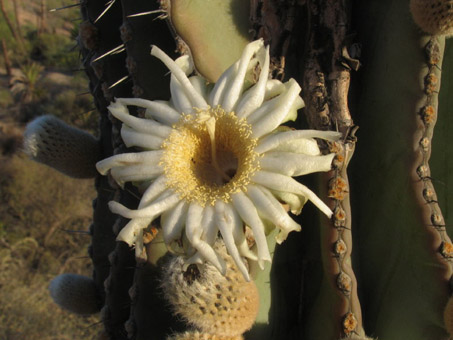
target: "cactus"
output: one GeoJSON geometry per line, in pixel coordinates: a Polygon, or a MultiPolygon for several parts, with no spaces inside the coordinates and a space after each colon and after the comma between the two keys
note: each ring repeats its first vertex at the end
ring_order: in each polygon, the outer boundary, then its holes
{"type": "MultiPolygon", "coordinates": [[[[85,68],[100,117],[100,140],[95,140],[78,131],[62,138],[88,140],[90,147],[50,143],[66,154],[78,154],[76,164],[88,164],[105,159],[97,165],[106,176],[97,175],[91,253],[95,273],[87,296],[96,296],[103,304],[101,316],[110,339],[322,339],[443,340],[453,336],[453,319],[451,291],[453,245],[448,235],[451,147],[449,142],[452,60],[453,49],[444,40],[452,31],[453,3],[449,0],[420,0],[342,1],[220,0],[112,1],[88,0],[82,3],[83,20],[79,38],[85,68]],[[216,234],[201,239],[197,222],[191,221],[193,231],[172,239],[161,224],[180,228],[183,212],[165,215],[143,222],[143,217],[135,214],[146,203],[149,178],[114,169],[137,161],[145,140],[150,143],[151,138],[133,139],[121,122],[146,130],[143,117],[154,117],[159,134],[172,125],[170,107],[183,107],[185,97],[177,96],[193,67],[197,76],[188,81],[202,92],[208,82],[221,84],[223,74],[241,55],[248,42],[259,39],[270,49],[269,74],[275,79],[295,79],[302,87],[304,106],[291,128],[325,130],[336,138],[317,139],[316,151],[330,156],[328,172],[309,178],[332,213],[332,217],[319,216],[308,203],[297,220],[303,231],[279,239],[266,209],[260,211],[273,264],[257,261],[246,250],[255,243],[262,246],[255,230],[241,229],[240,239],[229,240],[222,221],[217,221],[230,257],[215,242],[216,234]],[[177,55],[174,50],[186,56],[176,60],[181,74],[166,75],[166,68],[177,55]],[[169,55],[164,64],[150,55],[152,43],[169,55]],[[211,319],[231,325],[239,318],[242,324],[227,332],[211,319]],[[143,98],[160,107],[155,113],[141,101],[121,98],[143,98]],[[225,293],[232,276],[240,288],[225,293]],[[115,240],[119,236],[126,241],[133,237],[135,249],[115,240]],[[245,307],[229,304],[235,299],[245,301],[245,307]],[[148,228],[124,227],[139,222],[148,228]],[[133,220],[111,213],[108,202],[113,210],[133,220]],[[248,253],[253,261],[241,261],[248,253]],[[186,264],[187,254],[195,256],[186,264]]],[[[28,131],[38,131],[38,139],[25,136],[33,157],[70,175],[74,166],[55,158],[55,152],[35,141],[62,137],[35,128],[39,121],[31,124],[28,131]]],[[[266,63],[252,56],[241,90],[258,82],[266,63]]],[[[287,194],[279,197],[283,210],[299,213],[303,202],[287,194]]],[[[196,121],[187,118],[183,127],[195,126],[203,119],[196,121]]],[[[51,284],[52,295],[67,286],[51,284]]],[[[72,310],[93,310],[97,304],[87,302],[86,307],[72,310]]],[[[292,158],[281,160],[282,165],[291,167],[292,158]]],[[[235,205],[251,209],[243,200],[235,205]]]]}
{"type": "Polygon", "coordinates": [[[232,258],[227,253],[223,244],[216,244],[215,248],[227,265],[226,274],[222,275],[212,264],[208,264],[199,269],[196,265],[186,266],[184,258],[180,256],[176,257],[165,267],[162,279],[162,290],[174,312],[199,329],[204,333],[225,337],[238,337],[251,328],[255,320],[258,310],[258,294],[254,281],[247,282],[239,271],[232,258]]]}
{"type": "Polygon", "coordinates": [[[93,314],[99,312],[102,305],[101,301],[98,295],[98,291],[92,278],[74,274],[62,274],[52,280],[49,287],[50,294],[54,301],[60,306],[74,313],[81,314],[93,314]]]}

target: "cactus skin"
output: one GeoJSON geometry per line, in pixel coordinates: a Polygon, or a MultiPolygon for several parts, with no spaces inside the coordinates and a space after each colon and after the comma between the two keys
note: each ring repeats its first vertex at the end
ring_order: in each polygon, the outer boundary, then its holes
{"type": "Polygon", "coordinates": [[[450,298],[448,301],[447,305],[445,306],[444,315],[444,321],[445,327],[450,336],[453,336],[453,298],[450,298]]]}
{"type": "Polygon", "coordinates": [[[401,20],[407,9],[404,3],[396,5],[389,1],[381,6],[382,13],[392,5],[391,15],[381,16],[379,28],[373,27],[370,18],[376,14],[362,8],[363,19],[360,24],[363,33],[380,29],[383,38],[378,40],[364,52],[368,57],[369,71],[361,75],[361,81],[370,85],[361,95],[357,109],[368,113],[357,122],[361,127],[361,141],[357,144],[356,157],[361,161],[355,163],[354,173],[357,185],[351,196],[356,197],[353,203],[358,221],[357,237],[360,241],[360,248],[356,258],[361,269],[361,282],[368,320],[366,324],[369,334],[388,339],[407,337],[414,339],[442,339],[446,337],[442,319],[443,308],[450,294],[449,281],[451,274],[449,260],[442,257],[438,251],[440,233],[445,233],[445,227],[433,226],[427,204],[423,200],[421,184],[426,181],[416,174],[416,168],[421,165],[420,141],[426,127],[420,116],[420,108],[426,105],[425,80],[427,70],[425,48],[432,37],[420,35],[419,30],[408,18],[401,20]],[[360,201],[371,191],[378,206],[368,205],[360,201]],[[365,169],[379,169],[379,175],[365,175],[365,169]],[[385,101],[376,101],[377,92],[380,98],[386,98],[385,101]],[[412,324],[412,327],[401,327],[400,324],[412,324]],[[386,131],[383,135],[372,131],[386,131]],[[385,257],[380,255],[385,247],[385,257]],[[396,318],[399,322],[389,322],[396,318]],[[378,52],[385,48],[386,53],[378,52]],[[395,92],[396,88],[405,90],[395,92]]]}
{"type": "Polygon", "coordinates": [[[168,2],[169,19],[177,32],[178,36],[186,43],[192,46],[191,53],[197,67],[197,71],[211,83],[215,83],[220,75],[233,63],[240,58],[243,49],[249,41],[251,37],[248,31],[247,12],[248,6],[247,1],[237,0],[228,1],[218,0],[213,0],[209,1],[199,0],[188,1],[182,0],[173,0],[168,2]],[[223,51],[219,54],[216,53],[218,49],[223,51]]]}
{"type": "MultiPolygon", "coordinates": [[[[355,121],[360,127],[355,153],[348,167],[351,201],[352,230],[345,230],[343,245],[326,222],[320,223],[307,206],[301,224],[305,227],[301,234],[291,235],[283,245],[276,247],[272,269],[257,275],[258,288],[269,301],[261,305],[259,323],[245,335],[245,339],[369,339],[364,334],[380,339],[444,340],[452,333],[448,322],[451,302],[451,261],[447,245],[449,182],[443,188],[430,178],[448,178],[451,166],[450,135],[452,124],[447,112],[452,103],[448,94],[451,65],[444,65],[444,83],[437,112],[438,124],[436,138],[432,139],[434,121],[430,112],[421,110],[432,99],[436,100],[439,83],[443,38],[423,35],[410,17],[408,1],[364,1],[345,1],[340,14],[348,14],[330,30],[320,29],[318,42],[331,39],[337,31],[347,28],[335,48],[344,52],[349,32],[358,31],[357,40],[363,44],[363,68],[353,76],[350,107],[355,121]],[[354,252],[344,257],[342,264],[353,265],[358,284],[337,275],[332,245],[344,250],[344,244],[349,252],[354,244],[354,252]],[[426,46],[431,41],[438,41],[440,59],[434,69],[438,84],[426,78],[432,66],[426,58],[426,46]],[[346,296],[338,287],[338,282],[350,283],[359,290],[346,296]],[[422,163],[428,165],[431,143],[433,155],[426,173],[421,178],[417,170],[422,163]],[[352,315],[348,306],[352,300],[360,301],[352,315]],[[433,211],[440,211],[441,207],[444,214],[432,220],[433,211]],[[438,191],[426,196],[426,189],[435,187],[438,191]],[[420,143],[426,136],[429,143],[420,143]],[[364,324],[358,315],[361,310],[364,324]],[[354,18],[351,28],[350,15],[354,18]]],[[[132,253],[124,244],[115,245],[114,236],[125,222],[109,213],[106,203],[116,197],[133,200],[127,193],[110,184],[107,178],[97,177],[99,196],[95,205],[92,254],[95,267],[94,281],[106,304],[104,311],[107,332],[112,339],[127,339],[127,330],[131,339],[162,338],[174,332],[184,332],[184,327],[166,314],[160,317],[151,303],[156,297],[151,293],[158,290],[156,279],[161,269],[163,250],[153,250],[154,261],[136,266],[132,253]],[[106,256],[112,252],[110,265],[106,256]]],[[[142,85],[126,67],[126,57],[121,54],[105,58],[98,64],[88,62],[120,43],[118,29],[126,20],[117,2],[98,23],[93,21],[104,9],[104,2],[89,0],[83,6],[85,17],[96,29],[86,31],[99,34],[100,40],[83,38],[85,62],[101,117],[101,148],[102,158],[123,150],[115,121],[109,121],[105,105],[114,96],[129,96],[133,91],[132,84],[126,81],[110,90],[102,91],[102,83],[111,84],[130,72],[132,80],[140,87],[146,88],[152,85],[142,85]]],[[[252,7],[261,13],[258,22],[268,31],[275,60],[286,58],[285,76],[304,80],[304,59],[319,52],[302,48],[319,48],[321,44],[304,44],[311,28],[319,28],[319,24],[304,20],[309,9],[321,15],[330,14],[334,1],[283,2],[278,0],[253,0],[252,7]],[[279,41],[284,41],[288,48],[275,47],[279,41]],[[271,22],[276,18],[281,21],[279,26],[271,22]]],[[[321,106],[335,102],[331,82],[338,78],[338,74],[303,87],[320,91],[311,93],[321,106]]],[[[342,62],[352,68],[355,62],[348,52],[340,55],[326,55],[321,62],[335,66],[321,70],[328,75],[342,62]]],[[[335,129],[338,121],[317,112],[308,121],[313,125],[317,118],[328,129],[335,129]]],[[[125,46],[133,60],[143,60],[135,49],[125,46]]],[[[330,179],[322,178],[319,186],[328,194],[330,179]]],[[[452,49],[447,47],[445,62],[451,60],[452,49]]],[[[336,199],[333,203],[345,203],[346,197],[336,199]]],[[[343,179],[346,168],[339,167],[339,173],[343,179]]],[[[338,125],[346,131],[351,123],[338,125]]],[[[134,10],[124,6],[128,14],[134,10]]]]}

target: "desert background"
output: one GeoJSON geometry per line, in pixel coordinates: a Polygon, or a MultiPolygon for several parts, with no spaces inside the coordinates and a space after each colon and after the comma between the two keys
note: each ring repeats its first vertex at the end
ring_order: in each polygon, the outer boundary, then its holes
{"type": "Polygon", "coordinates": [[[91,276],[91,262],[87,254],[90,238],[88,232],[92,215],[91,203],[95,195],[93,180],[78,180],[69,178],[48,167],[30,161],[22,150],[22,134],[27,123],[42,114],[52,114],[70,124],[96,134],[97,116],[81,62],[76,39],[80,20],[79,6],[52,11],[52,10],[77,3],[58,0],[0,0],[0,219],[0,340],[59,340],[96,339],[103,327],[98,315],[83,317],[71,314],[54,304],[48,291],[49,284],[53,277],[63,273],[75,273],[91,276]]]}

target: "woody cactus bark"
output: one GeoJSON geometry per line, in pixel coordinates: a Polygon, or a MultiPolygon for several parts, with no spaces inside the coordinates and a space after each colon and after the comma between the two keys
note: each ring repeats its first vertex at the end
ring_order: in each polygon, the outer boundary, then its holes
{"type": "MultiPolygon", "coordinates": [[[[83,23],[80,30],[80,44],[92,92],[101,117],[98,160],[128,151],[120,136],[121,123],[107,112],[108,103],[118,97],[137,97],[152,100],[168,100],[170,96],[165,66],[149,55],[149,45],[156,45],[175,58],[178,53],[192,55],[196,72],[212,83],[237,59],[247,42],[261,37],[270,48],[272,76],[279,79],[295,78],[301,85],[305,105],[292,127],[336,131],[342,135],[338,141],[317,141],[322,153],[336,153],[331,172],[310,178],[333,212],[332,218],[321,217],[307,204],[298,220],[304,229],[299,233],[292,233],[283,244],[275,246],[275,232],[267,236],[274,260],[262,270],[251,266],[254,287],[234,271],[223,278],[221,285],[211,282],[218,274],[210,276],[193,265],[172,272],[179,260],[168,255],[156,220],[144,237],[146,260],[135,258],[133,249],[114,239],[128,221],[109,212],[108,202],[115,199],[131,209],[137,207],[140,194],[135,186],[128,184],[122,188],[108,177],[96,175],[98,197],[95,201],[91,252],[94,268],[94,277],[87,296],[95,296],[100,303],[107,336],[111,339],[291,339],[318,339],[445,340],[453,335],[451,288],[453,245],[449,237],[452,148],[449,141],[453,50],[445,41],[453,26],[453,2],[449,0],[386,0],[352,1],[315,0],[295,1],[267,0],[230,0],[112,1],[86,0],[82,5],[83,23]],[[255,324],[243,335],[224,331],[221,324],[206,329],[219,310],[231,308],[227,315],[257,314],[255,324]],[[230,280],[250,288],[233,291],[259,291],[259,310],[236,302],[226,291],[230,280]],[[192,297],[166,298],[166,281],[181,282],[197,291],[192,297]],[[184,304],[194,313],[174,312],[184,304]],[[214,314],[203,316],[207,307],[214,314]]],[[[130,113],[140,116],[144,113],[137,110],[130,113]]]]}

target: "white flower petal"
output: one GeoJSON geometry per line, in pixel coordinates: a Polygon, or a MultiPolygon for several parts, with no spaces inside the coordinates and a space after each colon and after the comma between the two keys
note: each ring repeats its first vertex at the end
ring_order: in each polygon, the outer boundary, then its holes
{"type": "Polygon", "coordinates": [[[181,116],[180,113],[170,106],[168,102],[162,101],[152,101],[139,98],[116,98],[116,101],[124,105],[131,105],[144,108],[146,109],[145,117],[150,118],[154,118],[159,122],[163,123],[168,126],[170,126],[179,120],[181,116]]]}
{"type": "Polygon", "coordinates": [[[180,239],[182,231],[185,224],[187,214],[187,210],[189,205],[184,201],[180,201],[176,206],[168,210],[161,215],[161,223],[164,241],[166,245],[170,247],[171,243],[175,240],[180,239]]]}
{"type": "Polygon", "coordinates": [[[168,195],[164,192],[151,204],[146,207],[139,209],[135,210],[129,209],[117,202],[113,201],[109,201],[109,207],[112,212],[127,218],[135,219],[136,218],[149,218],[154,219],[165,211],[171,208],[177,204],[179,200],[178,195],[172,193],[168,195]]]}
{"type": "Polygon", "coordinates": [[[208,106],[205,100],[193,87],[185,73],[178,64],[174,61],[160,49],[153,45],[150,54],[160,59],[167,67],[172,73],[178,81],[180,83],[181,87],[186,95],[190,100],[193,106],[201,109],[207,109],[208,106]]]}
{"type": "Polygon", "coordinates": [[[245,77],[251,61],[253,55],[263,48],[264,44],[262,39],[251,42],[245,48],[239,61],[239,66],[237,72],[235,73],[233,81],[228,86],[225,90],[225,95],[221,104],[222,108],[226,111],[233,111],[234,108],[242,92],[244,84],[245,77]]]}
{"type": "Polygon", "coordinates": [[[258,212],[277,226],[281,230],[277,237],[276,236],[277,243],[281,244],[286,239],[288,234],[292,231],[301,231],[301,226],[291,219],[280,203],[275,198],[270,191],[262,187],[250,185],[246,194],[253,202],[257,208],[258,212]]]}
{"type": "Polygon", "coordinates": [[[165,175],[161,175],[161,176],[154,180],[145,191],[143,194],[139,204],[139,208],[142,208],[147,206],[167,189],[165,175]]]}
{"type": "MultiPolygon", "coordinates": [[[[293,106],[299,96],[301,89],[299,85],[293,78],[288,81],[289,89],[283,93],[279,96],[277,100],[272,100],[273,104],[266,111],[263,115],[261,119],[252,124],[253,134],[253,138],[258,138],[270,132],[276,128],[282,123],[289,113],[293,106]]],[[[251,118],[257,112],[255,111],[251,116],[251,118]]]]}
{"type": "Polygon", "coordinates": [[[184,55],[179,57],[174,61],[177,65],[178,65],[185,74],[187,76],[192,73],[194,69],[194,65],[192,59],[189,55],[184,55]]]}
{"type": "Polygon", "coordinates": [[[202,265],[204,263],[204,259],[202,255],[197,251],[196,253],[186,260],[185,260],[183,268],[183,270],[187,270],[188,266],[192,264],[202,265]]]}
{"type": "Polygon", "coordinates": [[[117,102],[109,105],[108,108],[114,117],[121,121],[138,132],[147,133],[159,136],[165,138],[170,134],[171,128],[149,119],[144,119],[135,117],[130,115],[127,107],[117,102]]]}
{"type": "Polygon", "coordinates": [[[284,152],[297,153],[314,156],[318,156],[322,154],[319,148],[318,144],[316,140],[311,138],[301,138],[281,143],[270,151],[279,151],[284,152]]]}
{"type": "Polygon", "coordinates": [[[192,246],[201,254],[203,258],[211,263],[224,275],[226,271],[226,265],[224,261],[214,250],[209,244],[201,239],[202,234],[203,230],[200,224],[203,216],[203,207],[202,207],[196,203],[191,203],[187,215],[187,219],[185,231],[188,239],[192,246]]]}
{"type": "MultiPolygon", "coordinates": [[[[275,197],[277,199],[282,202],[286,203],[289,207],[292,214],[299,215],[301,212],[303,207],[308,200],[305,196],[301,195],[297,195],[292,193],[275,190],[269,190],[275,197]]],[[[263,188],[265,187],[260,187],[263,188]]]]}
{"type": "Polygon", "coordinates": [[[258,108],[263,102],[265,96],[266,90],[266,85],[268,80],[270,59],[269,52],[269,46],[267,46],[265,52],[264,61],[260,62],[261,70],[258,82],[245,92],[238,104],[235,111],[237,116],[240,118],[245,118],[252,112],[258,108]]]}
{"type": "Polygon", "coordinates": [[[287,90],[287,86],[279,80],[275,79],[269,79],[266,84],[265,95],[264,100],[266,101],[271,99],[279,95],[287,90]]]}
{"type": "Polygon", "coordinates": [[[257,171],[252,179],[253,183],[259,184],[270,189],[272,189],[302,195],[306,197],[309,200],[317,207],[327,216],[330,218],[332,216],[332,212],[328,206],[318,197],[310,190],[305,186],[298,182],[292,178],[284,175],[263,171],[257,171]]]}
{"type": "Polygon", "coordinates": [[[123,241],[132,246],[136,244],[137,236],[144,231],[142,230],[146,228],[152,222],[153,218],[140,218],[138,219],[133,219],[126,224],[122,229],[118,235],[116,239],[119,241],[123,241]]]}
{"type": "MultiPolygon", "coordinates": [[[[281,145],[285,143],[289,143],[294,140],[300,139],[311,138],[318,138],[327,140],[332,141],[336,141],[341,137],[341,133],[330,131],[306,130],[294,130],[292,131],[288,131],[277,133],[264,137],[259,141],[255,151],[261,154],[273,149],[277,148],[281,145]]],[[[309,154],[309,151],[300,150],[303,152],[309,154]]]]}
{"type": "Polygon", "coordinates": [[[163,152],[162,150],[158,150],[154,151],[147,151],[136,153],[125,153],[112,156],[96,163],[96,167],[99,172],[104,175],[111,169],[115,167],[120,167],[133,165],[137,165],[147,163],[148,165],[157,164],[162,156],[163,152]]]}
{"type": "Polygon", "coordinates": [[[181,85],[174,75],[171,76],[170,87],[171,97],[173,104],[178,111],[182,113],[190,114],[194,112],[194,105],[186,94],[183,90],[181,85]]]}
{"type": "Polygon", "coordinates": [[[271,262],[271,258],[267,244],[266,236],[265,235],[263,222],[261,220],[255,207],[249,198],[242,192],[239,192],[231,195],[233,205],[243,220],[252,230],[255,240],[257,246],[258,256],[258,263],[263,270],[265,261],[271,262]]]}
{"type": "Polygon", "coordinates": [[[247,118],[247,122],[252,125],[256,122],[263,118],[263,117],[271,111],[275,109],[275,107],[279,105],[280,101],[280,97],[278,96],[276,97],[271,99],[263,103],[257,110],[253,111],[251,115],[247,118]]]}
{"type": "Polygon", "coordinates": [[[195,90],[203,96],[203,98],[207,98],[207,92],[208,88],[207,87],[207,83],[205,79],[200,76],[193,76],[189,78],[189,79],[195,90]]]}
{"type": "Polygon", "coordinates": [[[332,154],[316,156],[287,152],[267,152],[260,160],[260,165],[263,170],[265,170],[282,174],[293,177],[307,174],[315,172],[323,172],[331,170],[332,166],[332,161],[336,154],[332,154]]]}
{"type": "Polygon", "coordinates": [[[239,67],[239,62],[237,62],[232,65],[220,76],[218,80],[215,84],[213,89],[210,93],[209,98],[209,104],[213,107],[218,106],[222,102],[228,87],[227,86],[233,76],[237,71],[239,67]]]}
{"type": "Polygon", "coordinates": [[[160,149],[161,146],[164,140],[164,138],[155,135],[137,132],[133,129],[123,124],[121,130],[121,136],[124,143],[127,147],[134,147],[132,146],[141,147],[147,149],[160,149]]]}
{"type": "Polygon", "coordinates": [[[132,165],[125,167],[115,167],[110,170],[111,175],[120,186],[123,186],[125,182],[151,180],[157,177],[163,173],[163,170],[161,166],[157,164],[153,165],[147,164],[140,164],[138,165],[132,165]]]}
{"type": "Polygon", "coordinates": [[[182,115],[171,106],[169,101],[153,101],[153,107],[147,107],[145,113],[145,117],[150,119],[154,119],[159,122],[168,126],[172,126],[174,124],[178,122],[182,115]]]}
{"type": "Polygon", "coordinates": [[[257,255],[248,247],[247,239],[246,239],[244,231],[244,223],[241,218],[237,212],[234,208],[231,202],[225,204],[225,210],[226,214],[230,217],[233,223],[233,235],[235,243],[238,249],[241,256],[248,258],[256,262],[258,259],[257,255]]]}
{"type": "Polygon", "coordinates": [[[138,230],[137,235],[135,241],[135,256],[137,259],[146,260],[147,258],[147,256],[144,245],[143,230],[139,231],[138,230]]]}
{"type": "Polygon", "coordinates": [[[205,206],[201,223],[203,230],[203,234],[202,238],[210,245],[214,245],[216,238],[217,240],[218,232],[218,228],[215,222],[214,209],[212,206],[208,205],[209,206],[205,206]]]}
{"type": "Polygon", "coordinates": [[[218,227],[221,233],[224,243],[228,252],[235,262],[238,268],[241,272],[246,280],[250,281],[248,270],[243,261],[236,246],[235,241],[233,235],[233,231],[235,227],[233,217],[231,213],[228,209],[225,209],[225,204],[222,200],[218,200],[215,205],[215,216],[218,227]]]}

